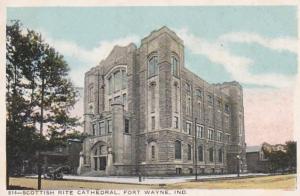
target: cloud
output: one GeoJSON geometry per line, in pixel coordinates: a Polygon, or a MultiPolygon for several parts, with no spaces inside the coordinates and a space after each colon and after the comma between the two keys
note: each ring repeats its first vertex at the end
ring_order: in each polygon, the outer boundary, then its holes
{"type": "Polygon", "coordinates": [[[138,41],[138,37],[134,36],[128,36],[126,37],[117,39],[109,41],[103,40],[105,41],[100,41],[97,45],[97,46],[91,49],[85,49],[76,44],[76,43],[64,40],[55,40],[48,38],[47,40],[49,43],[51,45],[63,54],[67,56],[70,56],[74,58],[84,62],[88,64],[92,64],[93,66],[99,63],[102,59],[106,58],[111,51],[115,45],[124,46],[125,46],[132,42],[136,42],[138,41]]]}
{"type": "MultiPolygon", "coordinates": [[[[234,36],[230,36],[224,35],[220,37],[217,41],[213,42],[208,41],[202,38],[189,33],[187,29],[182,29],[178,31],[179,36],[184,40],[185,46],[191,50],[194,54],[198,54],[202,55],[206,57],[212,62],[218,64],[223,65],[227,72],[231,75],[233,79],[246,84],[251,84],[263,86],[279,87],[285,87],[289,86],[294,82],[295,78],[294,76],[289,76],[277,73],[271,73],[255,74],[251,73],[249,68],[255,63],[252,59],[248,57],[240,56],[231,53],[229,49],[225,47],[222,41],[219,40],[225,40],[229,41],[231,37],[233,41],[234,36]]],[[[278,39],[269,42],[273,43],[268,47],[272,47],[277,50],[294,50],[294,48],[289,46],[284,46],[286,47],[275,46],[275,43],[281,43],[282,46],[284,42],[282,39],[278,39]]],[[[242,40],[242,38],[235,40],[242,40]]],[[[263,43],[266,45],[268,43],[263,43]]]]}
{"type": "Polygon", "coordinates": [[[53,39],[46,31],[39,29],[45,41],[59,52],[66,57],[71,57],[73,60],[78,61],[79,65],[75,67],[74,65],[70,64],[70,75],[72,80],[75,84],[77,86],[83,87],[84,81],[84,73],[90,69],[90,68],[99,64],[99,62],[107,57],[115,45],[125,46],[131,43],[136,43],[139,41],[139,37],[134,35],[116,39],[112,40],[102,40],[93,48],[88,49],[84,48],[76,43],[68,40],[58,39],[53,39]]]}
{"type": "Polygon", "coordinates": [[[220,41],[226,42],[241,43],[256,43],[261,45],[267,48],[281,52],[282,51],[288,51],[292,53],[297,53],[298,49],[297,48],[297,43],[298,43],[296,38],[287,37],[273,38],[267,38],[255,33],[239,32],[236,32],[232,33],[226,34],[219,37],[220,41]]]}

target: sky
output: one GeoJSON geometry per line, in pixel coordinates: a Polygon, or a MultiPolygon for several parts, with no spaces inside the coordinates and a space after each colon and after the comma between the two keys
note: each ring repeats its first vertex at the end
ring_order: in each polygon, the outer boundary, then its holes
{"type": "MultiPolygon", "coordinates": [[[[70,66],[70,77],[76,86],[83,87],[84,73],[92,67],[96,65],[109,54],[114,45],[125,46],[132,42],[139,46],[142,38],[148,36],[150,32],[166,25],[177,34],[184,41],[185,49],[185,66],[205,80],[211,83],[217,83],[235,80],[241,83],[244,89],[245,127],[247,145],[258,145],[263,142],[276,143],[283,143],[287,140],[293,139],[293,91],[297,70],[297,8],[292,6],[206,6],[156,7],[63,7],[7,8],[7,20],[18,19],[23,23],[24,27],[41,32],[45,40],[62,54],[70,66]]],[[[74,113],[82,116],[82,103],[77,103],[74,113]]]]}

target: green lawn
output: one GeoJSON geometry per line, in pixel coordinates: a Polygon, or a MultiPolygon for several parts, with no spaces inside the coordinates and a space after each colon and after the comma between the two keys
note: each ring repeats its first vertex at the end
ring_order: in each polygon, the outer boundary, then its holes
{"type": "MultiPolygon", "coordinates": [[[[292,190],[296,189],[296,177],[295,173],[290,175],[267,176],[261,177],[247,178],[241,179],[219,180],[200,182],[188,182],[169,184],[163,187],[163,188],[168,189],[279,189],[292,190]]],[[[126,184],[118,183],[91,182],[83,181],[61,180],[63,181],[42,180],[42,189],[153,189],[162,188],[157,185],[126,184]]],[[[10,185],[32,188],[37,189],[37,179],[21,178],[10,178],[10,185]]]]}

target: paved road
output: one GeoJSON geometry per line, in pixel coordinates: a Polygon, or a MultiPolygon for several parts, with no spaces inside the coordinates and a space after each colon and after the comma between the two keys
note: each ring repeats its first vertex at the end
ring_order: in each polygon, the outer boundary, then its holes
{"type": "MultiPolygon", "coordinates": [[[[195,178],[195,176],[182,176],[162,177],[149,177],[143,178],[142,182],[139,182],[139,181],[138,177],[131,176],[125,177],[126,176],[122,176],[116,177],[118,176],[100,177],[81,176],[69,175],[64,175],[63,179],[70,180],[74,180],[91,181],[108,182],[121,183],[138,184],[136,183],[143,184],[167,184],[184,182],[192,180],[196,179],[195,178]]],[[[225,174],[223,175],[216,175],[198,176],[199,181],[200,180],[204,180],[226,178],[233,178],[238,176],[235,174],[225,174]]],[[[269,174],[255,173],[249,173],[247,174],[240,174],[241,177],[262,176],[266,176],[269,174]]],[[[37,178],[37,174],[36,176],[26,176],[29,178],[37,178]]]]}

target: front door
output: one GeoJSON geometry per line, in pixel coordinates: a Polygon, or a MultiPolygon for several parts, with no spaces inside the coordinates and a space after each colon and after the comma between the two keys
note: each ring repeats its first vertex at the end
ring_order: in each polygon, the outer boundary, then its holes
{"type": "Polygon", "coordinates": [[[100,170],[105,170],[106,168],[106,157],[100,157],[100,170]]]}

